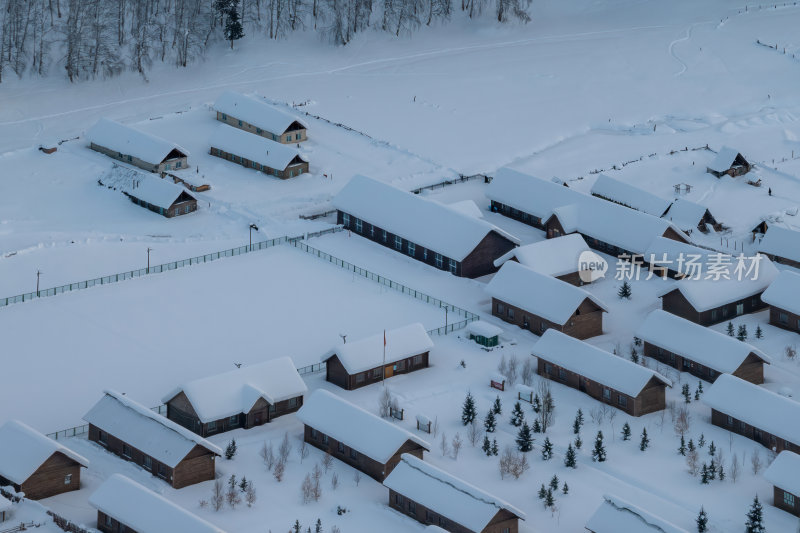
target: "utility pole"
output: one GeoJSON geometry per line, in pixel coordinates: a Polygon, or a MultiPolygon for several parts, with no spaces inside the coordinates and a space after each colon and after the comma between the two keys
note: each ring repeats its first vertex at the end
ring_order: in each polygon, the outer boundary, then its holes
{"type": "Polygon", "coordinates": [[[37,274],[36,272],[37,278],[36,289],[37,297],[39,297],[40,278],[41,271],[37,270],[37,274]]]}
{"type": "Polygon", "coordinates": [[[252,251],[252,231],[254,230],[258,231],[259,229],[257,225],[253,223],[251,223],[249,227],[250,232],[250,238],[249,251],[252,251]]]}
{"type": "Polygon", "coordinates": [[[152,249],[148,247],[147,250],[147,269],[146,273],[149,274],[150,262],[150,253],[152,250],[152,249]]]}
{"type": "Polygon", "coordinates": [[[446,317],[445,324],[445,334],[447,334],[448,318],[448,309],[446,305],[445,308],[445,313],[446,317]]]}

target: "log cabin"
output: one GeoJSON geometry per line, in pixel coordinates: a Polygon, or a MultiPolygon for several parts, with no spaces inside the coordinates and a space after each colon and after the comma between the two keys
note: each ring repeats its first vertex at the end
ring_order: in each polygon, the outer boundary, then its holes
{"type": "Polygon", "coordinates": [[[701,397],[702,402],[711,408],[711,422],[715,425],[753,440],[778,453],[784,450],[800,453],[800,403],[759,386],[727,374],[722,374],[701,397]]]}
{"type": "Polygon", "coordinates": [[[88,439],[125,460],[132,462],[176,489],[215,478],[215,457],[222,455],[222,450],[213,444],[163,416],[157,414],[146,407],[115,391],[106,390],[103,397],[84,415],[84,420],[89,424],[88,439]]]}
{"type": "Polygon", "coordinates": [[[800,274],[787,270],[783,270],[779,274],[761,296],[761,300],[769,306],[770,312],[769,323],[781,328],[800,333],[800,274]]]}
{"type": "Polygon", "coordinates": [[[178,145],[161,138],[108,119],[102,118],[86,133],[90,148],[112,158],[135,166],[151,172],[163,172],[188,168],[188,151],[178,145]]]}
{"type": "Polygon", "coordinates": [[[399,462],[402,455],[408,453],[423,460],[423,453],[431,450],[430,444],[398,426],[375,415],[323,389],[318,389],[311,394],[297,414],[297,418],[304,424],[304,441],[380,482],[384,480],[399,462]]]}
{"type": "Polygon", "coordinates": [[[389,489],[389,507],[423,524],[430,524],[452,533],[519,533],[518,521],[526,519],[524,513],[506,502],[412,455],[403,454],[400,461],[384,481],[383,485],[389,489]]]}
{"type": "Polygon", "coordinates": [[[224,125],[219,125],[210,138],[210,154],[217,157],[221,158],[281,179],[288,179],[309,172],[309,163],[300,153],[297,149],[257,136],[249,134],[239,129],[224,125]]]}
{"type": "Polygon", "coordinates": [[[189,214],[197,210],[197,200],[187,189],[170,181],[149,175],[138,173],[138,175],[131,179],[129,186],[123,187],[122,192],[135,204],[168,218],[189,214]]]}
{"type": "Polygon", "coordinates": [[[642,258],[642,263],[653,275],[663,278],[681,279],[686,278],[696,278],[705,274],[710,263],[710,258],[714,253],[713,251],[682,242],[662,237],[657,237],[651,242],[642,258]]]}
{"type": "Polygon", "coordinates": [[[566,386],[577,389],[598,401],[617,408],[635,417],[665,409],[665,389],[672,386],[671,381],[660,374],[643,366],[636,364],[621,356],[615,355],[579,340],[554,330],[548,330],[533,347],[532,354],[538,358],[537,368],[538,374],[566,386]]]}
{"type": "Polygon", "coordinates": [[[723,146],[717,154],[713,161],[707,166],[707,172],[719,178],[726,175],[731,177],[735,177],[743,175],[750,171],[752,166],[737,150],[723,146]]]}
{"type": "MultiPolygon", "coordinates": [[[[85,458],[57,442],[47,437],[22,422],[11,420],[0,426],[0,486],[11,486],[17,492],[22,492],[27,499],[38,500],[80,489],[81,468],[88,468],[89,461],[85,458]]],[[[5,500],[0,495],[0,502],[5,500]]]]}
{"type": "Polygon", "coordinates": [[[603,495],[603,502],[587,521],[585,528],[589,533],[689,533],[688,531],[673,524],[662,518],[657,516],[618,497],[611,495],[603,495]]]}
{"type": "Polygon", "coordinates": [[[604,174],[599,174],[596,179],[590,191],[591,195],[656,217],[662,217],[670,208],[672,201],[658,196],[638,187],[610,177],[604,174]]]}
{"type": "Polygon", "coordinates": [[[404,191],[364,176],[356,175],[334,198],[332,203],[337,212],[337,223],[354,233],[417,260],[460,277],[474,278],[495,272],[494,260],[519,245],[519,240],[488,222],[465,214],[460,210],[404,191]]]}
{"type": "Polygon", "coordinates": [[[97,529],[104,533],[138,532],[143,533],[173,533],[180,532],[203,533],[225,533],[221,529],[200,518],[162,496],[127,477],[117,473],[110,476],[89,498],[89,504],[97,510],[97,529]]]}
{"type": "Polygon", "coordinates": [[[228,125],[282,144],[294,144],[303,142],[307,140],[307,125],[303,120],[268,103],[261,98],[248,96],[231,91],[227,91],[220,95],[214,105],[217,120],[228,125]]]}
{"type": "Polygon", "coordinates": [[[778,271],[771,261],[764,256],[756,256],[755,260],[758,264],[757,271],[746,272],[750,265],[750,258],[739,259],[721,254],[712,254],[709,258],[708,268],[713,268],[713,264],[721,265],[721,274],[718,280],[708,276],[711,270],[705,269],[699,279],[687,277],[676,282],[658,294],[662,301],[662,309],[696,323],[706,326],[730,320],[739,316],[763,309],[768,305],[761,300],[761,295],[778,275],[778,271]],[[736,271],[740,264],[744,264],[744,270],[736,271]]]}
{"type": "Polygon", "coordinates": [[[555,278],[541,274],[516,262],[508,261],[487,285],[485,290],[492,298],[492,315],[539,335],[550,329],[554,329],[580,339],[584,339],[602,334],[603,313],[608,311],[605,305],[585,290],[555,278]]]}
{"type": "Polygon", "coordinates": [[[187,382],[165,395],[162,400],[167,406],[167,418],[203,437],[240,428],[249,429],[269,422],[281,416],[297,411],[303,405],[303,395],[307,392],[307,388],[290,357],[281,357],[253,365],[237,368],[228,372],[187,382]]]}
{"type": "Polygon", "coordinates": [[[593,281],[591,273],[585,270],[582,273],[580,264],[581,254],[590,251],[588,246],[580,234],[572,234],[557,238],[545,240],[515,248],[494,261],[495,266],[499,268],[507,261],[515,261],[541,274],[551,276],[573,285],[580,286],[593,281]]]}
{"type": "Polygon", "coordinates": [[[800,231],[795,231],[772,224],[766,231],[757,248],[759,252],[769,257],[772,261],[790,266],[796,268],[800,268],[800,231]]]}
{"type": "Polygon", "coordinates": [[[683,372],[687,372],[699,378],[713,383],[720,374],[730,374],[755,384],[762,384],[764,380],[763,365],[772,363],[770,358],[760,350],[735,338],[687,320],[662,310],[654,310],[648,316],[636,332],[636,336],[643,341],[643,355],[649,357],[683,372]]]}
{"type": "Polygon", "coordinates": [[[697,230],[703,233],[708,233],[710,228],[716,231],[720,231],[724,228],[711,213],[706,206],[681,198],[674,200],[668,211],[662,217],[676,225],[681,230],[687,234],[691,234],[692,231],[697,230]]]}
{"type": "Polygon", "coordinates": [[[326,380],[346,390],[353,390],[371,384],[383,381],[396,375],[405,374],[429,367],[430,351],[433,347],[433,342],[422,325],[416,322],[399,328],[388,330],[370,337],[338,345],[325,354],[321,359],[326,365],[326,380]]]}
{"type": "Polygon", "coordinates": [[[764,472],[763,477],[773,485],[773,505],[796,516],[800,516],[800,455],[789,451],[781,451],[764,472]]]}

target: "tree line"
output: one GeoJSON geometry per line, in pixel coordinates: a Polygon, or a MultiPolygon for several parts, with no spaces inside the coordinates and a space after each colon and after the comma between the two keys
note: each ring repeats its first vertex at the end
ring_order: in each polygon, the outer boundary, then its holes
{"type": "Polygon", "coordinates": [[[155,61],[185,68],[201,57],[210,46],[223,40],[233,43],[247,34],[252,38],[281,39],[296,31],[312,31],[333,45],[346,45],[357,33],[372,29],[396,35],[410,34],[421,27],[448,22],[458,8],[468,18],[475,19],[491,11],[499,22],[530,21],[528,11],[530,0],[459,0],[416,0],[0,0],[0,83],[9,75],[57,75],[61,68],[71,82],[117,75],[126,70],[138,72],[144,79],[155,61]]]}

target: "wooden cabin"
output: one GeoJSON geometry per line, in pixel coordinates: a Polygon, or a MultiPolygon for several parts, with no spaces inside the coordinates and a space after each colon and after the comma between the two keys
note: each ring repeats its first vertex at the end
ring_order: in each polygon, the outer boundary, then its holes
{"type": "Polygon", "coordinates": [[[176,489],[215,478],[215,458],[223,453],[221,449],[190,431],[118,392],[106,390],[103,396],[83,418],[89,424],[88,439],[123,459],[134,463],[158,478],[162,479],[176,489]]]}
{"type": "Polygon", "coordinates": [[[554,330],[548,330],[534,346],[532,352],[538,361],[538,374],[558,383],[580,390],[598,401],[617,408],[632,416],[639,416],[665,409],[665,388],[672,386],[671,380],[654,371],[630,361],[625,357],[612,354],[574,338],[554,330]]]}
{"type": "Polygon", "coordinates": [[[470,322],[465,328],[465,332],[469,339],[486,348],[491,348],[497,346],[499,343],[499,337],[504,331],[500,328],[481,320],[479,321],[470,322]]]}
{"type": "Polygon", "coordinates": [[[707,172],[719,178],[726,175],[732,177],[744,175],[752,169],[752,165],[736,150],[725,146],[723,146],[712,161],[707,168],[707,172]]]}
{"type": "Polygon", "coordinates": [[[89,504],[97,510],[97,529],[104,533],[131,533],[135,532],[150,533],[182,532],[201,533],[225,533],[223,530],[202,519],[164,497],[123,475],[117,473],[110,476],[89,498],[89,504]]]}
{"type": "Polygon", "coordinates": [[[662,218],[668,220],[684,232],[689,234],[696,229],[703,233],[708,233],[710,228],[716,231],[720,231],[724,228],[711,213],[709,209],[705,206],[682,198],[677,198],[672,204],[662,218]]]}
{"type": "Polygon", "coordinates": [[[495,272],[493,261],[519,244],[518,239],[483,220],[465,214],[461,211],[363,176],[354,176],[332,201],[337,211],[337,223],[354,233],[419,261],[461,277],[475,278],[495,272]]]}
{"type": "Polygon", "coordinates": [[[108,119],[102,118],[86,133],[90,148],[112,158],[135,166],[151,172],[163,172],[188,168],[188,151],[178,145],[156,136],[141,131],[108,119]]]}
{"type": "Polygon", "coordinates": [[[530,331],[536,335],[541,335],[550,328],[580,339],[584,339],[603,334],[602,314],[608,310],[599,300],[583,289],[549,276],[544,275],[513,261],[508,261],[487,285],[485,290],[492,298],[492,315],[530,331]]]}
{"type": "Polygon", "coordinates": [[[651,242],[642,258],[642,264],[656,276],[663,278],[681,279],[685,278],[698,279],[707,274],[711,258],[716,253],[711,250],[699,247],[679,241],[662,237],[657,237],[651,242]]]}
{"type": "Polygon", "coordinates": [[[217,120],[228,125],[282,144],[293,144],[307,141],[307,124],[292,114],[284,111],[258,97],[252,97],[226,90],[217,100],[214,105],[217,120]]]}
{"type": "Polygon", "coordinates": [[[582,236],[578,234],[571,234],[559,238],[549,239],[517,247],[495,260],[494,265],[499,268],[507,261],[515,261],[541,274],[551,276],[573,285],[580,286],[593,282],[595,277],[592,272],[581,266],[582,255],[590,250],[582,236]]]}
{"type": "Polygon", "coordinates": [[[133,203],[168,218],[189,214],[197,210],[197,199],[184,187],[167,180],[139,173],[130,183],[129,187],[124,187],[122,191],[133,203]]]}
{"type": "Polygon", "coordinates": [[[779,274],[761,296],[761,300],[770,306],[770,324],[781,328],[800,333],[800,274],[787,270],[783,270],[779,274]]]}
{"type": "Polygon", "coordinates": [[[396,375],[405,374],[429,367],[429,356],[433,343],[423,326],[416,323],[380,333],[367,338],[338,345],[323,356],[322,361],[326,363],[326,380],[346,390],[353,390],[371,384],[383,381],[396,375]]]}
{"type": "Polygon", "coordinates": [[[167,394],[162,400],[167,405],[167,418],[203,437],[236,429],[249,429],[269,422],[281,416],[297,411],[303,405],[303,396],[308,390],[290,357],[281,357],[254,365],[237,368],[228,372],[187,382],[167,394]]]}
{"type": "Polygon", "coordinates": [[[782,451],[764,472],[763,477],[772,484],[774,493],[773,505],[796,516],[800,516],[800,455],[789,451],[782,451]]]}
{"type": "Polygon", "coordinates": [[[764,229],[765,234],[758,245],[758,251],[771,259],[772,261],[800,269],[800,231],[796,231],[773,225],[769,228],[764,229]]]}
{"type": "Polygon", "coordinates": [[[585,528],[589,533],[689,533],[689,531],[679,527],[662,518],[657,516],[618,497],[611,495],[603,495],[603,502],[587,521],[585,528]]]}
{"type": "Polygon", "coordinates": [[[656,310],[651,312],[637,331],[636,336],[643,341],[643,355],[649,357],[683,372],[687,372],[699,378],[713,383],[720,374],[730,374],[755,384],[764,383],[764,364],[770,364],[770,358],[761,351],[750,345],[735,338],[689,321],[678,316],[661,310],[656,310]]]}
{"type": "Polygon", "coordinates": [[[672,201],[658,196],[638,187],[599,173],[590,191],[591,195],[657,217],[662,217],[670,208],[672,201]]]}
{"type": "MultiPolygon", "coordinates": [[[[778,275],[778,271],[768,258],[761,256],[757,273],[745,274],[749,263],[745,263],[745,270],[737,274],[736,270],[739,259],[724,255],[723,263],[727,262],[727,266],[723,265],[724,277],[718,279],[708,278],[708,269],[704,269],[700,279],[687,278],[677,281],[658,295],[662,301],[662,309],[696,323],[707,326],[731,320],[737,317],[764,309],[767,305],[761,300],[761,295],[778,275]]],[[[711,262],[715,261],[713,255],[708,257],[711,262]]]]}
{"type": "Polygon", "coordinates": [[[0,496],[0,523],[4,522],[10,518],[12,509],[14,504],[9,500],[0,496]]]}
{"type": "Polygon", "coordinates": [[[295,148],[266,139],[229,126],[220,125],[212,135],[210,142],[210,154],[281,179],[288,179],[309,172],[309,164],[295,148]]]}
{"type": "Polygon", "coordinates": [[[456,533],[519,533],[518,521],[526,519],[524,513],[502,500],[410,454],[403,454],[402,459],[382,483],[389,489],[389,507],[423,524],[435,525],[445,531],[456,533]]]}
{"type": "Polygon", "coordinates": [[[423,453],[431,449],[430,444],[398,426],[379,417],[323,389],[318,389],[311,394],[297,414],[297,418],[304,424],[304,441],[380,482],[384,480],[399,462],[403,454],[409,454],[422,459],[423,453]]]}
{"type": "MultiPolygon", "coordinates": [[[[80,489],[81,468],[88,468],[89,461],[58,442],[47,437],[21,422],[15,420],[11,420],[0,426],[0,486],[11,486],[17,492],[22,492],[27,499],[38,500],[80,489]]],[[[6,501],[0,495],[0,502],[6,501]]]]}
{"type": "Polygon", "coordinates": [[[570,188],[564,183],[559,183],[545,180],[507,168],[501,168],[496,173],[486,190],[486,195],[491,203],[491,210],[513,219],[545,231],[545,223],[552,214],[553,208],[562,205],[566,205],[581,201],[582,197],[586,196],[570,188]]]}
{"type": "Polygon", "coordinates": [[[701,397],[702,402],[711,408],[711,422],[715,425],[753,440],[778,453],[787,450],[800,454],[800,403],[759,386],[727,374],[722,374],[701,397]]]}

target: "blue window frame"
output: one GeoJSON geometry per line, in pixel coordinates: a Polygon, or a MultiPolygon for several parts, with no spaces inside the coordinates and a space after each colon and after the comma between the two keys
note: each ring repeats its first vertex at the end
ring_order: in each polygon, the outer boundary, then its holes
{"type": "Polygon", "coordinates": [[[382,238],[383,242],[387,242],[387,234],[386,230],[382,230],[382,238]]]}
{"type": "Polygon", "coordinates": [[[342,218],[342,222],[344,227],[349,227],[350,223],[350,215],[347,213],[343,213],[342,218]]]}
{"type": "Polygon", "coordinates": [[[407,249],[408,251],[408,255],[412,256],[413,258],[415,255],[415,244],[409,241],[407,249]]]}
{"type": "Polygon", "coordinates": [[[363,228],[363,224],[361,219],[356,219],[355,222],[355,228],[358,233],[361,233],[363,228]]]}
{"type": "Polygon", "coordinates": [[[399,236],[395,236],[395,247],[397,250],[401,250],[402,248],[402,238],[399,236]]]}
{"type": "Polygon", "coordinates": [[[435,264],[437,268],[443,268],[443,259],[441,254],[437,253],[435,255],[435,264]]]}
{"type": "Polygon", "coordinates": [[[241,127],[243,126],[242,120],[238,120],[238,126],[241,127]]]}

